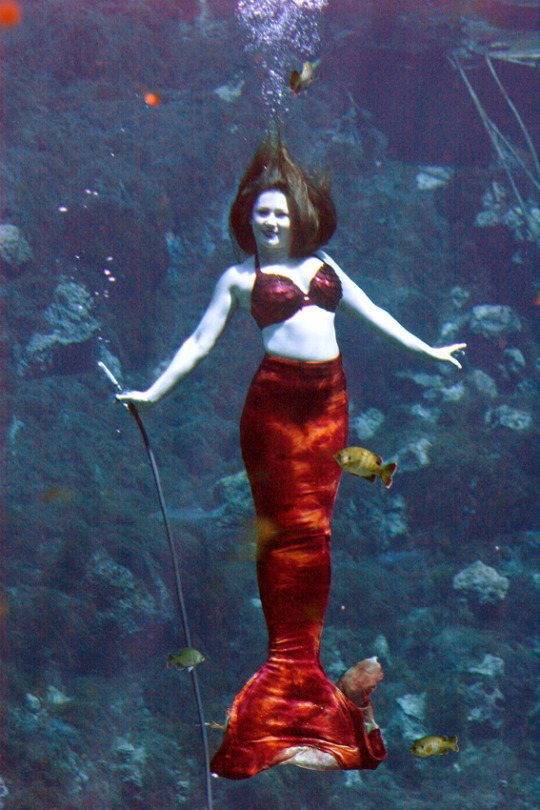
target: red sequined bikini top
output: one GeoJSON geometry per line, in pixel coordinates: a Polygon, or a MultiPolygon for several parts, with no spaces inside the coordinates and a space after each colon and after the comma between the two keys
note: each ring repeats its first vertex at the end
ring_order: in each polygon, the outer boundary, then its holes
{"type": "Polygon", "coordinates": [[[282,275],[261,272],[259,261],[255,256],[256,277],[251,294],[251,313],[260,329],[273,324],[284,322],[305,306],[314,305],[331,312],[335,312],[342,296],[342,289],[340,280],[333,268],[324,262],[311,280],[307,294],[302,291],[291,279],[282,275]]]}

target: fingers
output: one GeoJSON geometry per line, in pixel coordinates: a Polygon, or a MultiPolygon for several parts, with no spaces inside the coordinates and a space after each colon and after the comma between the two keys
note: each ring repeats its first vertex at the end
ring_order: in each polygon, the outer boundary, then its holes
{"type": "Polygon", "coordinates": [[[449,346],[443,346],[436,350],[437,354],[435,355],[440,360],[445,361],[449,361],[459,369],[463,368],[458,358],[454,356],[455,354],[464,355],[467,344],[463,343],[458,344],[453,344],[449,346]]]}
{"type": "Polygon", "coordinates": [[[115,397],[116,401],[127,403],[132,402],[136,405],[140,400],[142,395],[138,392],[134,391],[127,391],[129,392],[124,392],[116,394],[115,397]]]}
{"type": "Polygon", "coordinates": [[[465,354],[465,350],[467,345],[466,343],[456,344],[450,348],[450,359],[457,368],[462,369],[462,365],[457,358],[453,356],[455,352],[456,353],[462,356],[466,355],[465,354]]]}

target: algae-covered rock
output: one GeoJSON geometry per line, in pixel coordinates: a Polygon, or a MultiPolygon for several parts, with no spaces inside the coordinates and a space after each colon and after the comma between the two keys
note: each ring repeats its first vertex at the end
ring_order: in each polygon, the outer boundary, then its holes
{"type": "Polygon", "coordinates": [[[61,281],[55,289],[53,302],[44,313],[44,318],[53,330],[46,334],[37,333],[32,336],[26,348],[18,367],[19,376],[24,376],[29,373],[45,373],[52,370],[62,373],[74,373],[87,365],[91,352],[89,343],[100,327],[100,322],[92,314],[93,300],[85,285],[69,281],[61,281]]]}

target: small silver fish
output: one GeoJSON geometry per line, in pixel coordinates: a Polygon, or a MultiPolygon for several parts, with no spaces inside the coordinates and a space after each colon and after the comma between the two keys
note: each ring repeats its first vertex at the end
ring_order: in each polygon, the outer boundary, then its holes
{"type": "Polygon", "coordinates": [[[370,481],[375,482],[376,476],[380,477],[384,484],[388,489],[392,484],[392,479],[398,465],[394,462],[382,466],[382,459],[374,453],[364,448],[350,446],[345,448],[334,455],[335,459],[345,472],[362,477],[370,481]]]}
{"type": "Polygon", "coordinates": [[[168,657],[167,667],[174,667],[181,670],[186,669],[190,672],[193,668],[205,660],[204,656],[197,650],[193,648],[183,648],[176,654],[170,653],[168,657]]]}

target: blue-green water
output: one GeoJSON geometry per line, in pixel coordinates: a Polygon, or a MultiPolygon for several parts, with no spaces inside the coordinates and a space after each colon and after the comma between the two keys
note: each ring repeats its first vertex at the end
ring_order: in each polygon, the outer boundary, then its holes
{"type": "MultiPolygon", "coordinates": [[[[145,453],[135,424],[95,364],[101,358],[127,387],[146,387],[197,323],[221,271],[236,260],[226,220],[236,186],[273,116],[281,119],[284,138],[299,163],[330,172],[339,224],[327,250],[372,298],[428,343],[468,342],[463,371],[407,356],[341,313],[337,318],[351,406],[350,443],[367,447],[400,465],[392,489],[344,476],[333,518],[333,581],[322,644],[323,665],[333,679],[358,660],[377,654],[385,672],[372,700],[390,755],[375,772],[327,772],[276,767],[241,784],[213,779],[214,807],[244,810],[534,808],[540,806],[539,739],[540,469],[538,459],[540,178],[533,150],[539,146],[540,88],[536,61],[540,10],[534,3],[368,2],[361,0],[274,4],[225,2],[26,0],[19,24],[1,26],[2,152],[0,253],[2,280],[2,521],[0,806],[22,810],[196,810],[205,807],[205,782],[199,730],[188,673],[167,669],[167,655],[183,646],[170,559],[145,453]],[[460,752],[421,760],[408,753],[412,741],[427,734],[458,734],[460,752]],[[312,84],[296,98],[288,90],[289,73],[307,59],[321,59],[312,84]],[[522,121],[523,128],[489,69],[486,53],[522,121]],[[478,97],[477,107],[458,66],[478,97]]],[[[238,423],[247,387],[262,355],[259,332],[247,314],[237,313],[206,361],[144,419],[156,453],[179,559],[194,645],[206,655],[198,670],[206,719],[221,725],[236,693],[265,659],[266,633],[255,578],[253,510],[238,445],[238,423]]],[[[210,752],[218,748],[223,732],[208,727],[210,752]]]]}

